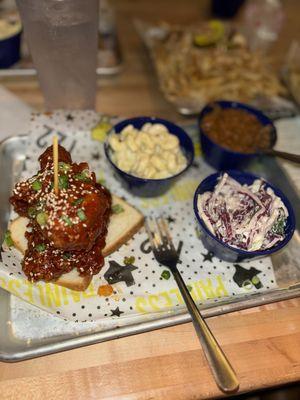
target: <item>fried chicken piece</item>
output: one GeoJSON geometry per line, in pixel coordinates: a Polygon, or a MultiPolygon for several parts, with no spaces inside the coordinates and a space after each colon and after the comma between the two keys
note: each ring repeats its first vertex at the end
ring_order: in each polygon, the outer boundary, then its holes
{"type": "MultiPolygon", "coordinates": [[[[49,165],[53,164],[53,147],[49,146],[40,156],[38,159],[39,163],[40,161],[40,166],[41,170],[47,169],[47,165],[49,165]]],[[[63,146],[59,145],[58,146],[58,160],[59,162],[63,162],[67,164],[71,164],[72,163],[72,159],[70,154],[63,146]]]]}
{"type": "MultiPolygon", "coordinates": [[[[28,208],[36,203],[36,199],[42,193],[36,193],[39,191],[37,190],[39,181],[38,176],[45,172],[49,167],[49,173],[44,176],[46,182],[42,182],[45,189],[50,180],[53,181],[53,149],[50,145],[41,155],[38,160],[39,160],[41,169],[38,174],[29,179],[25,181],[18,182],[15,186],[13,193],[9,200],[13,207],[16,212],[21,216],[26,217],[31,217],[28,214],[28,208]],[[34,185],[35,180],[38,182],[34,185]]],[[[58,144],[58,161],[68,164],[72,164],[71,154],[63,147],[58,144]]]]}
{"type": "Polygon", "coordinates": [[[49,245],[44,243],[44,239],[38,231],[34,230],[30,231],[27,231],[26,236],[28,243],[28,249],[27,249],[22,263],[23,271],[29,280],[34,282],[39,280],[50,281],[57,279],[62,275],[76,268],[80,276],[95,275],[100,271],[104,263],[104,259],[102,254],[102,250],[105,245],[105,236],[100,236],[98,237],[93,247],[88,251],[83,250],[76,252],[66,252],[62,250],[58,250],[49,245]]]}
{"type": "Polygon", "coordinates": [[[94,245],[95,241],[99,235],[103,235],[107,227],[111,206],[111,197],[108,191],[103,187],[94,183],[82,182],[78,184],[72,183],[72,188],[65,191],[61,190],[58,196],[51,195],[51,200],[47,202],[45,209],[46,218],[49,222],[41,227],[42,233],[47,239],[53,247],[67,251],[87,249],[88,250],[94,245]]]}
{"type": "Polygon", "coordinates": [[[51,145],[39,158],[41,168],[38,174],[24,182],[17,183],[10,201],[18,215],[29,217],[34,230],[39,231],[46,243],[57,249],[67,251],[78,251],[83,250],[87,251],[93,247],[98,237],[106,234],[107,226],[111,210],[111,196],[108,190],[101,185],[97,184],[95,174],[89,171],[88,163],[73,164],[70,155],[63,147],[59,146],[59,194],[55,194],[53,188],[53,158],[51,145]]]}

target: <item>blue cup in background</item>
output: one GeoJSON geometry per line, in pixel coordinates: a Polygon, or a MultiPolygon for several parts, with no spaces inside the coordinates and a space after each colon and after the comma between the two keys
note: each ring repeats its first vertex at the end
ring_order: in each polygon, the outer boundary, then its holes
{"type": "Polygon", "coordinates": [[[1,39],[0,42],[0,68],[2,69],[9,68],[20,60],[20,54],[21,36],[22,32],[20,29],[20,31],[13,35],[7,38],[1,39]]]}

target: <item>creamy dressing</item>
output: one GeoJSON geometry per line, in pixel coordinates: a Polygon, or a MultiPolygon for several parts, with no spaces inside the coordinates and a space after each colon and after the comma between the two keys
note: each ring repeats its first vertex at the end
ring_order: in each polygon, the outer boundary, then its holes
{"type": "Polygon", "coordinates": [[[233,247],[248,251],[264,250],[272,247],[277,243],[283,240],[285,236],[284,230],[288,216],[288,212],[281,199],[277,196],[271,188],[267,188],[263,180],[259,179],[255,180],[252,185],[242,185],[224,173],[217,184],[213,192],[206,192],[198,196],[197,203],[198,212],[210,232],[225,243],[233,247]]]}

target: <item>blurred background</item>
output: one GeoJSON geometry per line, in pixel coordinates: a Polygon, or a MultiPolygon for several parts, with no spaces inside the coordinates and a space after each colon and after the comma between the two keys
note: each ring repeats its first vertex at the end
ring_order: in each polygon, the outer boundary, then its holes
{"type": "MultiPolygon", "coordinates": [[[[144,110],[140,110],[140,114],[151,114],[159,116],[165,116],[174,111],[174,107],[170,102],[170,95],[164,87],[162,74],[159,69],[155,51],[160,40],[149,43],[149,38],[159,39],[167,25],[170,34],[179,27],[182,32],[201,37],[204,42],[199,45],[200,51],[211,51],[216,43],[208,44],[212,36],[218,37],[218,30],[225,30],[226,34],[236,32],[240,33],[246,41],[246,47],[252,52],[261,51],[263,55],[260,60],[266,63],[272,74],[277,74],[278,79],[282,80],[282,75],[291,59],[297,60],[297,68],[299,68],[299,51],[297,43],[300,39],[298,17],[299,3],[291,0],[266,0],[262,1],[252,0],[178,0],[174,1],[166,0],[149,2],[145,0],[101,0],[100,5],[98,57],[97,66],[97,91],[96,109],[105,113],[110,111],[113,105],[119,115],[135,115],[135,104],[142,95],[144,110]],[[126,100],[126,90],[134,84],[139,87],[139,91],[132,91],[131,105],[126,100]],[[207,26],[209,21],[219,19],[223,25],[211,28],[207,26]]],[[[23,32],[21,37],[20,60],[15,52],[11,65],[3,62],[0,71],[1,83],[35,108],[42,109],[43,103],[30,54],[23,32]]],[[[2,20],[9,16],[16,28],[15,34],[19,34],[15,20],[15,0],[1,0],[0,11],[2,20]]],[[[4,26],[1,32],[2,38],[7,37],[4,26]]],[[[15,40],[14,46],[18,46],[18,40],[15,40]]]]}

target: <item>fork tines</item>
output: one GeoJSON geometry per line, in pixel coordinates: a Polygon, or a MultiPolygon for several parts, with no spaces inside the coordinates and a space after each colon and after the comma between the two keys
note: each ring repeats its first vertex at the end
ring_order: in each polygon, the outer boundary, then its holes
{"type": "Polygon", "coordinates": [[[174,246],[172,240],[167,223],[163,217],[159,217],[157,218],[147,218],[146,222],[145,223],[145,227],[149,237],[152,248],[156,248],[156,249],[164,245],[168,245],[172,250],[174,250],[174,246]]]}

